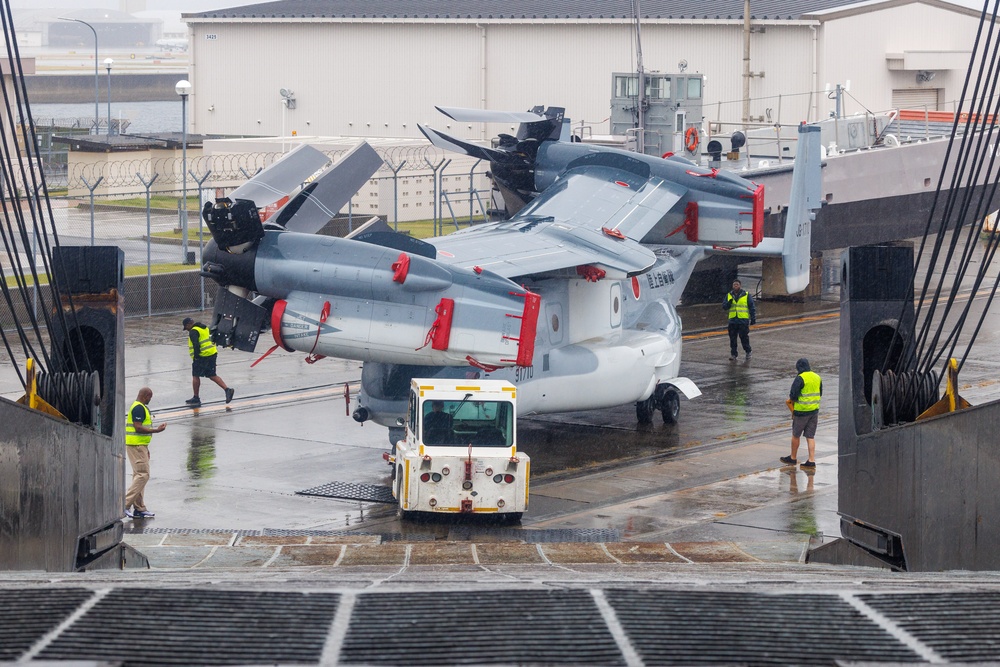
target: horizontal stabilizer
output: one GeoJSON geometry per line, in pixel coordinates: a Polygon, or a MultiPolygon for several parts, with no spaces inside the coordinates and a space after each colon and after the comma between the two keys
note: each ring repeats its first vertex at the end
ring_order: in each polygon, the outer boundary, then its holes
{"type": "Polygon", "coordinates": [[[442,149],[467,155],[480,159],[503,164],[525,164],[525,160],[517,155],[484,147],[454,138],[422,125],[417,126],[432,144],[442,149]]]}
{"type": "Polygon", "coordinates": [[[353,149],[330,166],[294,196],[277,214],[274,221],[292,231],[303,233],[315,233],[324,227],[382,165],[383,160],[368,143],[363,141],[353,149]]]}
{"type": "Polygon", "coordinates": [[[443,107],[438,106],[437,109],[442,113],[452,119],[461,122],[531,123],[547,120],[546,116],[532,112],[511,112],[476,109],[443,107]]]}
{"type": "Polygon", "coordinates": [[[263,209],[279,200],[300,187],[304,181],[314,174],[330,161],[326,155],[312,146],[303,144],[297,147],[256,175],[228,196],[233,201],[240,199],[253,201],[259,209],[263,209]]]}
{"type": "Polygon", "coordinates": [[[815,215],[814,211],[821,207],[821,130],[819,126],[799,125],[797,152],[794,165],[791,190],[786,218],[782,257],[787,292],[791,294],[803,291],[809,285],[811,250],[811,228],[815,215]]]}

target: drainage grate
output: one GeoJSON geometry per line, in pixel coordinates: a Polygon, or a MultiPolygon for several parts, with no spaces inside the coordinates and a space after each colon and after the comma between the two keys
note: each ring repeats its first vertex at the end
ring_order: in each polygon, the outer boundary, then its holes
{"type": "Polygon", "coordinates": [[[92,596],[92,592],[82,589],[15,589],[11,590],[0,590],[0,662],[11,662],[15,660],[68,617],[84,602],[92,596]]]}
{"type": "Polygon", "coordinates": [[[337,594],[175,589],[119,589],[113,591],[56,638],[37,658],[54,660],[69,659],[151,664],[261,664],[318,662],[339,600],[337,594]]]}
{"type": "Polygon", "coordinates": [[[920,662],[919,656],[865,617],[839,596],[820,594],[772,595],[749,593],[650,590],[640,591],[606,590],[606,596],[635,649],[646,664],[670,665],[719,664],[831,664],[848,661],[920,662]]]}
{"type": "Polygon", "coordinates": [[[298,529],[266,528],[261,532],[265,536],[364,536],[377,535],[377,533],[366,533],[354,531],[338,530],[298,529]]]}
{"type": "Polygon", "coordinates": [[[403,533],[395,532],[393,533],[383,533],[380,535],[382,543],[395,542],[404,542],[402,543],[434,541],[441,538],[433,533],[403,533]]]}
{"type": "Polygon", "coordinates": [[[387,486],[348,483],[342,482],[332,482],[327,484],[296,492],[297,495],[304,495],[364,501],[392,504],[398,502],[393,498],[391,488],[387,486]]]}
{"type": "Polygon", "coordinates": [[[215,533],[220,534],[234,534],[238,536],[258,536],[262,534],[262,531],[254,529],[236,529],[214,528],[167,528],[152,527],[135,530],[130,530],[126,529],[126,534],[211,534],[215,533]]]}
{"type": "Polygon", "coordinates": [[[467,527],[463,526],[450,529],[448,540],[476,541],[485,538],[492,540],[507,540],[522,541],[528,544],[570,542],[586,542],[603,543],[620,541],[620,531],[616,529],[530,529],[478,527],[467,527]]]}
{"type": "Polygon", "coordinates": [[[876,596],[868,595],[858,596],[864,602],[885,615],[948,661],[959,662],[991,662],[1000,660],[1000,593],[991,592],[975,593],[947,593],[897,594],[876,596]]]}
{"type": "Polygon", "coordinates": [[[354,608],[350,626],[341,647],[340,664],[399,665],[580,664],[622,665],[624,660],[591,595],[585,590],[494,590],[490,591],[359,595],[354,608]]]}

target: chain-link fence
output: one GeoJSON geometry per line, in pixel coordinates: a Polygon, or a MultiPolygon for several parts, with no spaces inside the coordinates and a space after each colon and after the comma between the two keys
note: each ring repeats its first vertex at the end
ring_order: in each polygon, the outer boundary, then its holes
{"type": "MultiPolygon", "coordinates": [[[[205,203],[225,196],[281,154],[258,153],[225,156],[215,160],[191,161],[186,189],[180,187],[180,164],[155,165],[155,159],[108,163],[103,171],[80,171],[101,184],[107,179],[120,185],[139,186],[129,191],[104,192],[100,186],[87,188],[82,195],[49,195],[53,223],[60,245],[116,245],[124,251],[126,270],[124,297],[127,318],[212,307],[217,285],[199,275],[202,249],[212,237],[199,214],[205,203]],[[173,185],[163,189],[160,174],[149,175],[151,168],[164,173],[177,172],[174,178],[162,179],[173,185]],[[182,210],[183,193],[187,195],[187,214],[182,210]],[[137,169],[132,181],[126,177],[130,169],[137,169]]],[[[402,151],[391,154],[399,160],[372,177],[321,233],[345,235],[376,216],[401,232],[420,237],[439,235],[486,220],[490,191],[484,165],[474,161],[453,169],[449,159],[407,170],[407,164],[427,154],[420,151],[402,151]]],[[[40,267],[45,241],[30,234],[27,240],[13,239],[22,265],[3,266],[4,275],[10,276],[28,266],[27,255],[34,254],[40,267]]],[[[0,304],[0,327],[12,327],[15,319],[9,304],[0,304]]],[[[23,303],[13,307],[19,317],[25,314],[23,303]]],[[[29,304],[37,301],[29,295],[29,304]]]]}

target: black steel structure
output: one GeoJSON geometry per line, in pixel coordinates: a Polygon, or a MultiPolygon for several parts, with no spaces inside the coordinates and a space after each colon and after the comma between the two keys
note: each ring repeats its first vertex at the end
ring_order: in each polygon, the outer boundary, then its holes
{"type": "Polygon", "coordinates": [[[877,565],[906,571],[975,570],[1000,570],[1000,496],[995,492],[1000,478],[1000,443],[995,435],[1000,431],[1000,400],[926,419],[879,429],[873,428],[873,374],[902,367],[901,351],[914,334],[913,291],[912,283],[913,247],[903,243],[852,248],[844,252],[841,300],[839,461],[838,502],[843,539],[816,549],[808,555],[811,562],[877,565]]]}
{"type": "Polygon", "coordinates": [[[146,559],[121,543],[124,528],[121,519],[125,493],[124,396],[124,319],[122,297],[124,253],[116,247],[73,247],[56,249],[53,274],[63,300],[54,306],[67,312],[70,328],[53,330],[51,356],[55,370],[49,375],[73,378],[82,374],[70,372],[70,358],[87,360],[97,382],[52,382],[44,399],[66,414],[73,405],[99,398],[99,404],[86,412],[85,424],[65,421],[6,399],[0,399],[0,492],[3,519],[0,523],[0,569],[62,571],[143,566],[146,559]]]}

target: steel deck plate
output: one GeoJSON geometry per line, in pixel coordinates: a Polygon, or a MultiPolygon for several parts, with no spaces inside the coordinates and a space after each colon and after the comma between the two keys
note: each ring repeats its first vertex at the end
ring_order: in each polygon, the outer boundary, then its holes
{"type": "Polygon", "coordinates": [[[298,664],[319,662],[341,596],[330,593],[133,588],[113,590],[41,651],[38,658],[42,660],[67,660],[121,661],[127,664],[298,664]]]}
{"type": "Polygon", "coordinates": [[[303,495],[383,503],[392,504],[396,503],[390,487],[386,486],[348,483],[337,481],[296,492],[297,495],[303,495]]]}
{"type": "Polygon", "coordinates": [[[84,589],[60,589],[48,590],[26,589],[0,590],[0,664],[14,661],[45,635],[53,630],[94,593],[84,589]]]}

